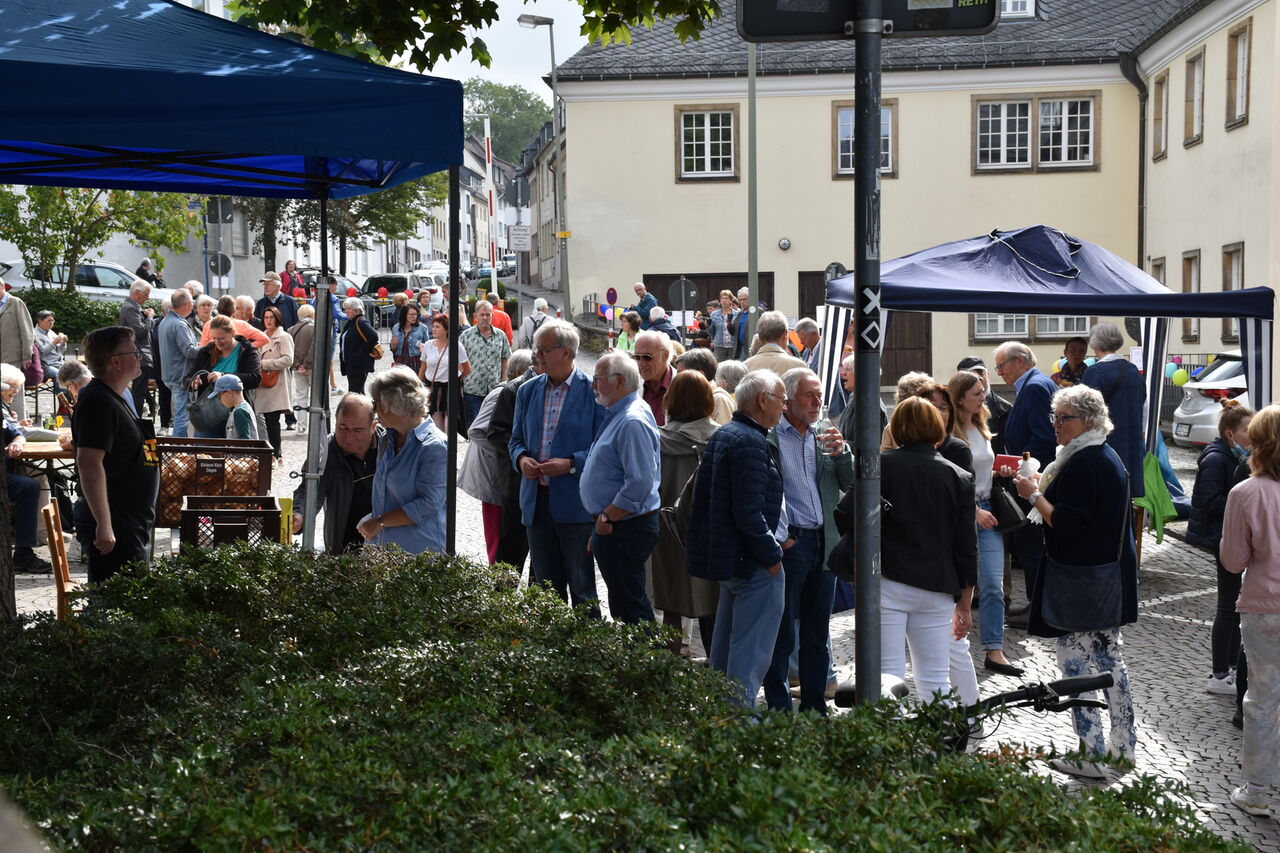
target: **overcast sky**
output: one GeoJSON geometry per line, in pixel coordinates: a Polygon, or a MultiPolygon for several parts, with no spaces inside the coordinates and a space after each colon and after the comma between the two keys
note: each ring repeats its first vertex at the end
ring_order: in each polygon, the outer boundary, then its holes
{"type": "Polygon", "coordinates": [[[521,85],[543,98],[549,106],[551,101],[550,87],[541,79],[549,75],[551,65],[548,29],[544,27],[525,29],[517,23],[518,16],[525,13],[554,18],[555,22],[555,45],[557,62],[562,63],[587,43],[580,32],[583,21],[582,7],[572,0],[536,0],[526,3],[515,0],[498,0],[500,14],[498,23],[480,34],[492,54],[492,67],[486,68],[470,60],[469,52],[436,65],[430,74],[462,80],[477,77],[509,85],[521,85]]]}

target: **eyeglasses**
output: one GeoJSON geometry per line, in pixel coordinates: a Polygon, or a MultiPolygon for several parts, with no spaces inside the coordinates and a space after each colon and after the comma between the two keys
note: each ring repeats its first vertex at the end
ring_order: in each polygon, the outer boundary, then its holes
{"type": "Polygon", "coordinates": [[[649,363],[660,355],[656,353],[641,353],[631,352],[630,355],[635,360],[642,360],[649,363]]]}
{"type": "Polygon", "coordinates": [[[555,350],[564,349],[563,345],[555,345],[557,346],[545,347],[534,347],[534,353],[539,357],[544,357],[549,353],[555,350]]]}
{"type": "Polygon", "coordinates": [[[112,354],[112,357],[117,357],[130,356],[139,357],[141,352],[135,349],[130,351],[123,351],[112,354]]]}
{"type": "Polygon", "coordinates": [[[995,366],[996,373],[998,373],[1013,359],[1009,359],[1002,362],[997,362],[995,366]]]}
{"type": "Polygon", "coordinates": [[[780,395],[770,392],[764,392],[769,396],[780,401],[785,404],[789,402],[789,398],[784,395],[780,395]]]}
{"type": "Polygon", "coordinates": [[[608,374],[604,376],[593,376],[592,381],[592,385],[599,383],[608,381],[614,378],[616,374],[608,374]]]}
{"type": "Polygon", "coordinates": [[[1055,425],[1060,425],[1071,419],[1082,419],[1082,416],[1057,413],[1049,414],[1049,421],[1055,425]]]}

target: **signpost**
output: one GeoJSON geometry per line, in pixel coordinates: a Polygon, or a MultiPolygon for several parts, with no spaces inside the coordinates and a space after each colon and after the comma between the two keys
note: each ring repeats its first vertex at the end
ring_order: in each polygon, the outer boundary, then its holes
{"type": "Polygon", "coordinates": [[[509,227],[509,236],[512,251],[521,252],[531,250],[531,226],[523,225],[515,225],[509,227]]]}
{"type": "Polygon", "coordinates": [[[880,327],[880,169],[881,47],[884,36],[897,37],[982,34],[994,28],[999,18],[998,0],[738,0],[738,29],[748,42],[839,40],[853,39],[855,50],[855,117],[854,140],[855,190],[854,269],[856,285],[855,326],[855,426],[856,646],[856,697],[861,704],[875,701],[880,695],[881,667],[880,630],[880,431],[879,416],[880,352],[884,330],[880,327]]]}

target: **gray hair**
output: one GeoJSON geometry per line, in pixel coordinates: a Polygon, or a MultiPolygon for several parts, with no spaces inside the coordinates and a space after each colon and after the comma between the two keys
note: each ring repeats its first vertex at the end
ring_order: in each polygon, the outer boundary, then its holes
{"type": "Polygon", "coordinates": [[[242,294],[235,297],[234,302],[235,306],[240,308],[247,309],[251,315],[252,314],[256,304],[253,298],[247,295],[242,294]]]}
{"type": "Polygon", "coordinates": [[[856,354],[851,353],[841,361],[841,368],[851,370],[854,368],[856,361],[856,354]]]}
{"type": "Polygon", "coordinates": [[[638,390],[641,384],[641,378],[638,367],[635,361],[622,352],[610,352],[600,357],[598,363],[604,367],[606,376],[621,376],[624,380],[624,390],[628,393],[638,390]]]}
{"type": "Polygon", "coordinates": [[[200,307],[205,305],[216,306],[217,302],[213,297],[206,294],[200,294],[195,300],[195,306],[200,307]]]}
{"type": "Polygon", "coordinates": [[[732,394],[735,393],[741,381],[747,375],[747,368],[743,362],[735,360],[726,360],[718,364],[716,371],[716,383],[732,394]]]}
{"type": "Polygon", "coordinates": [[[788,332],[788,326],[786,316],[779,311],[764,311],[757,322],[756,333],[761,343],[774,343],[786,337],[788,332]]]}
{"type": "Polygon", "coordinates": [[[676,363],[680,368],[692,370],[702,373],[709,381],[714,382],[717,375],[718,366],[714,353],[706,347],[695,347],[688,350],[677,358],[676,363]]]}
{"type": "Polygon", "coordinates": [[[816,381],[819,379],[816,373],[807,367],[796,367],[788,370],[782,375],[782,380],[786,394],[789,399],[794,399],[796,395],[796,391],[802,378],[811,377],[816,381]]]}
{"type": "Polygon", "coordinates": [[[544,322],[535,333],[535,346],[537,340],[549,335],[554,335],[556,346],[563,347],[570,351],[572,355],[576,356],[580,343],[580,337],[575,327],[566,321],[557,319],[552,319],[544,322]]]}
{"type": "Polygon", "coordinates": [[[22,371],[16,366],[6,363],[0,363],[0,382],[12,387],[22,389],[25,385],[25,377],[22,371]]]}
{"type": "Polygon", "coordinates": [[[192,302],[192,296],[186,289],[177,289],[169,298],[169,304],[175,309],[192,302]]]}
{"type": "Polygon", "coordinates": [[[658,343],[666,351],[669,359],[674,350],[674,342],[669,336],[664,333],[651,330],[639,332],[634,339],[634,343],[639,343],[642,341],[652,341],[658,343]]]}
{"type": "Polygon", "coordinates": [[[812,332],[816,332],[820,331],[819,327],[815,320],[806,317],[799,320],[794,328],[797,334],[803,336],[812,332]]]}
{"type": "Polygon", "coordinates": [[[354,310],[359,314],[364,314],[364,306],[362,301],[357,297],[349,297],[343,301],[342,306],[343,310],[354,310]]]}
{"type": "Polygon", "coordinates": [[[528,349],[518,349],[512,351],[508,360],[507,373],[508,377],[513,378],[523,375],[529,368],[532,364],[532,351],[528,349]]]}
{"type": "Polygon", "coordinates": [[[1090,348],[1103,353],[1115,353],[1123,346],[1124,340],[1121,330],[1114,323],[1106,322],[1101,322],[1090,328],[1088,343],[1090,348]]]}
{"type": "Polygon", "coordinates": [[[403,365],[395,365],[388,369],[375,373],[369,384],[369,395],[376,409],[404,417],[426,416],[428,402],[428,394],[422,382],[411,369],[403,365]]]}
{"type": "Polygon", "coordinates": [[[69,359],[64,361],[57,373],[57,381],[61,386],[73,385],[83,385],[93,378],[88,368],[84,362],[74,359],[69,359]]]}
{"type": "Polygon", "coordinates": [[[998,346],[995,351],[995,356],[997,363],[1007,359],[1001,359],[1002,354],[1006,355],[1010,358],[1018,358],[1024,361],[1031,367],[1036,366],[1036,358],[1034,352],[1023,343],[1016,341],[1006,341],[998,346]]]}
{"type": "Polygon", "coordinates": [[[135,278],[130,287],[129,294],[131,296],[135,294],[144,292],[149,293],[152,288],[151,284],[141,279],[135,278]]]}
{"type": "Polygon", "coordinates": [[[305,319],[313,319],[315,315],[315,310],[313,306],[309,304],[304,304],[298,307],[298,316],[300,320],[305,319]]]}
{"type": "Polygon", "coordinates": [[[652,322],[658,321],[666,316],[666,310],[660,306],[654,306],[649,312],[648,319],[652,322]]]}
{"type": "Polygon", "coordinates": [[[196,298],[204,294],[204,288],[202,283],[194,279],[186,281],[182,287],[192,294],[193,298],[196,298]]]}
{"type": "Polygon", "coordinates": [[[1051,401],[1051,409],[1055,414],[1063,407],[1070,407],[1081,417],[1087,430],[1100,429],[1109,434],[1114,428],[1109,416],[1108,408],[1100,392],[1088,386],[1076,385],[1063,388],[1056,392],[1051,401]]]}
{"type": "Polygon", "coordinates": [[[912,371],[900,377],[896,385],[895,394],[895,404],[899,404],[906,399],[914,396],[925,387],[935,384],[934,378],[929,374],[917,371],[912,371]]]}
{"type": "Polygon", "coordinates": [[[782,381],[777,374],[770,370],[755,370],[746,374],[738,384],[735,395],[738,410],[748,414],[758,412],[758,395],[772,393],[776,388],[782,385],[782,381]]]}
{"type": "Polygon", "coordinates": [[[486,296],[486,300],[492,305],[496,307],[499,303],[499,297],[497,293],[493,292],[489,292],[486,296]]]}

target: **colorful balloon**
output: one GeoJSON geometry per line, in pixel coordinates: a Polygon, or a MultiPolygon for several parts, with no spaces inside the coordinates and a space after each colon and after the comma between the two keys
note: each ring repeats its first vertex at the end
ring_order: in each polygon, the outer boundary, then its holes
{"type": "Polygon", "coordinates": [[[353,286],[349,286],[347,289],[347,297],[355,297],[357,294],[357,289],[353,286]]]}
{"type": "Polygon", "coordinates": [[[1172,379],[1173,375],[1178,369],[1178,365],[1172,362],[1168,362],[1165,366],[1164,374],[1166,379],[1172,379]]]}
{"type": "Polygon", "coordinates": [[[1170,360],[1174,363],[1180,365],[1182,364],[1182,357],[1179,355],[1173,355],[1170,360]]]}
{"type": "Polygon", "coordinates": [[[1087,366],[1091,366],[1097,363],[1097,359],[1094,357],[1089,357],[1084,360],[1084,364],[1087,366]]]}
{"type": "Polygon", "coordinates": [[[304,298],[306,294],[304,289],[300,287],[295,287],[292,292],[292,296],[296,298],[304,298]]]}
{"type": "Polygon", "coordinates": [[[387,298],[388,294],[388,289],[385,287],[378,287],[377,294],[378,298],[383,299],[387,298]]]}
{"type": "Polygon", "coordinates": [[[1186,369],[1180,368],[1176,370],[1171,378],[1172,382],[1176,387],[1180,387],[1186,384],[1190,379],[1189,373],[1186,369]]]}

